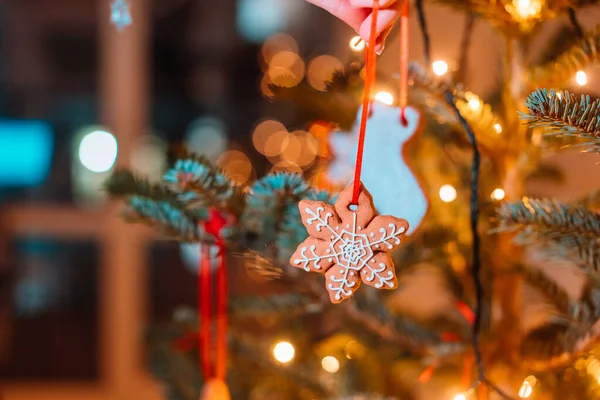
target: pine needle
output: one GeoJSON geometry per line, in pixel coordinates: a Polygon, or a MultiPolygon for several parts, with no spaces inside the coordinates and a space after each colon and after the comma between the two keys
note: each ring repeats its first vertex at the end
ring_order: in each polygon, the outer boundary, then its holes
{"type": "Polygon", "coordinates": [[[539,89],[529,95],[525,103],[530,113],[520,113],[523,120],[532,127],[541,127],[546,129],[548,134],[569,136],[578,139],[583,139],[591,143],[590,151],[600,151],[600,100],[593,100],[587,95],[576,96],[566,91],[560,95],[553,90],[539,89]]]}
{"type": "Polygon", "coordinates": [[[554,200],[546,199],[534,199],[525,197],[519,202],[503,204],[499,210],[499,216],[501,223],[498,231],[519,230],[530,228],[536,231],[542,231],[558,233],[566,235],[588,235],[594,237],[600,236],[600,214],[592,212],[582,207],[568,205],[560,203],[554,200]]]}
{"type": "Polygon", "coordinates": [[[570,80],[574,77],[577,71],[586,69],[589,65],[597,62],[600,58],[600,25],[589,32],[568,50],[564,52],[553,61],[534,68],[529,72],[529,80],[533,87],[562,87],[570,80]]]}

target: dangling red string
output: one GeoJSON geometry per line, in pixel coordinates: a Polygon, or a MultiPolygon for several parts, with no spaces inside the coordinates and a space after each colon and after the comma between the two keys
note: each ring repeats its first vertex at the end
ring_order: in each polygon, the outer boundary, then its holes
{"type": "Polygon", "coordinates": [[[401,121],[404,126],[409,125],[405,115],[405,110],[408,103],[408,73],[409,51],[409,0],[404,0],[401,11],[400,22],[400,63],[399,70],[400,74],[399,81],[399,105],[401,112],[401,121]]]}
{"type": "Polygon", "coordinates": [[[352,204],[357,205],[360,192],[360,181],[364,148],[367,121],[369,116],[371,97],[371,88],[375,80],[376,62],[376,55],[375,50],[377,31],[377,19],[379,8],[379,0],[375,0],[373,5],[371,26],[370,35],[370,43],[367,44],[367,48],[365,54],[365,75],[363,97],[363,103],[359,130],[359,134],[354,176],[353,189],[352,204]]]}
{"type": "Polygon", "coordinates": [[[222,228],[226,225],[226,221],[218,210],[210,210],[209,220],[203,224],[205,232],[215,237],[218,251],[219,264],[216,275],[216,321],[215,360],[213,364],[211,360],[212,341],[211,328],[213,320],[212,316],[211,297],[210,267],[211,263],[208,245],[202,245],[201,253],[198,290],[199,313],[201,328],[199,337],[200,343],[200,360],[205,382],[213,378],[224,381],[226,376],[227,344],[226,338],[227,334],[227,279],[225,247],[221,234],[222,228]]]}
{"type": "Polygon", "coordinates": [[[211,301],[210,278],[210,258],[208,246],[203,244],[200,248],[200,267],[198,283],[198,297],[200,330],[199,339],[199,351],[201,359],[201,366],[205,381],[211,377],[210,344],[211,334],[210,330],[211,326],[211,301]]]}

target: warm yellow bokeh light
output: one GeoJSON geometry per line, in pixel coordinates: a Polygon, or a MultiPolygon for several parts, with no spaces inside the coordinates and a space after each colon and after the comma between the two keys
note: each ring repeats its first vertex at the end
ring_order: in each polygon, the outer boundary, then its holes
{"type": "Polygon", "coordinates": [[[297,160],[301,157],[302,153],[302,142],[295,134],[291,133],[287,134],[282,142],[281,149],[281,159],[289,163],[297,164],[297,160]]]}
{"type": "Polygon", "coordinates": [[[499,123],[497,123],[493,125],[495,132],[498,134],[502,133],[503,130],[501,124],[499,123]]]}
{"type": "Polygon", "coordinates": [[[437,60],[432,63],[432,69],[435,75],[442,76],[446,74],[448,70],[448,65],[445,61],[441,60],[437,60]]]}
{"type": "Polygon", "coordinates": [[[475,98],[471,98],[468,102],[468,107],[475,111],[479,110],[481,107],[481,102],[479,99],[475,98]]]}
{"type": "Polygon", "coordinates": [[[446,184],[440,188],[439,193],[440,199],[445,202],[451,202],[455,200],[457,196],[457,191],[452,185],[446,184]]]}
{"type": "Polygon", "coordinates": [[[277,131],[270,135],[267,139],[265,143],[264,148],[262,153],[268,157],[272,157],[279,156],[282,152],[284,141],[289,133],[286,131],[277,131]]]}
{"type": "Polygon", "coordinates": [[[466,400],[466,396],[463,394],[459,394],[457,395],[452,399],[455,400],[466,400]]]}
{"type": "Polygon", "coordinates": [[[341,61],[335,57],[328,55],[322,55],[313,59],[309,64],[307,74],[307,81],[312,87],[320,91],[324,91],[327,90],[328,83],[331,82],[336,71],[343,71],[344,67],[341,61]]]}
{"type": "Polygon", "coordinates": [[[291,36],[287,34],[280,33],[271,36],[264,42],[261,51],[262,56],[267,65],[275,55],[283,51],[290,51],[294,53],[298,53],[298,45],[295,39],[291,36]]]}
{"type": "Polygon", "coordinates": [[[531,375],[526,378],[522,384],[520,388],[518,393],[519,397],[524,399],[528,398],[532,395],[534,386],[535,386],[537,382],[537,378],[531,375]]]}
{"type": "Polygon", "coordinates": [[[227,176],[234,181],[240,184],[245,183],[251,177],[252,171],[252,166],[247,156],[240,151],[234,150],[229,150],[224,153],[218,158],[216,163],[218,167],[222,169],[227,176]]]}
{"type": "Polygon", "coordinates": [[[387,105],[392,105],[394,101],[394,97],[390,92],[384,91],[380,91],[375,94],[374,98],[375,100],[387,105]]]}
{"type": "Polygon", "coordinates": [[[524,20],[538,17],[540,15],[542,8],[542,2],[539,0],[513,0],[512,5],[515,13],[517,17],[524,20]]]}
{"type": "Polygon", "coordinates": [[[588,81],[587,76],[587,75],[583,70],[582,72],[581,70],[576,72],[575,79],[578,85],[582,86],[586,85],[588,81]]]}
{"type": "Polygon", "coordinates": [[[287,132],[287,130],[283,124],[278,121],[274,120],[267,120],[260,123],[256,126],[252,135],[252,139],[254,146],[261,154],[265,154],[265,150],[267,142],[271,136],[277,132],[287,132]]]}
{"type": "Polygon", "coordinates": [[[350,49],[355,52],[361,52],[365,47],[365,43],[360,36],[355,36],[353,37],[352,37],[349,43],[350,49]]]}
{"type": "Polygon", "coordinates": [[[529,398],[532,394],[533,393],[533,389],[529,383],[527,382],[523,382],[523,383],[519,390],[519,397],[523,399],[529,398]]]}
{"type": "Polygon", "coordinates": [[[314,161],[316,157],[318,149],[318,142],[310,132],[302,131],[296,131],[292,133],[299,139],[301,148],[301,153],[295,162],[300,166],[304,168],[309,167],[314,161]]]}
{"type": "Polygon", "coordinates": [[[283,341],[276,344],[273,349],[273,355],[276,360],[282,363],[287,363],[293,360],[295,355],[295,351],[294,347],[290,342],[283,341]]]}
{"type": "Polygon", "coordinates": [[[298,54],[290,51],[283,51],[274,55],[269,62],[267,74],[272,83],[278,86],[285,87],[293,87],[299,84],[303,80],[305,72],[305,64],[298,54]]]}
{"type": "Polygon", "coordinates": [[[335,373],[339,370],[340,366],[339,362],[335,357],[331,356],[327,356],[322,359],[321,364],[323,369],[327,372],[331,373],[335,373]]]}
{"type": "Polygon", "coordinates": [[[352,340],[346,345],[345,350],[345,354],[346,358],[351,359],[358,359],[364,356],[365,352],[366,351],[364,346],[358,342],[354,340],[352,340]]]}
{"type": "Polygon", "coordinates": [[[490,195],[491,199],[496,200],[500,200],[504,199],[505,195],[505,191],[504,190],[500,188],[496,188],[490,195]]]}

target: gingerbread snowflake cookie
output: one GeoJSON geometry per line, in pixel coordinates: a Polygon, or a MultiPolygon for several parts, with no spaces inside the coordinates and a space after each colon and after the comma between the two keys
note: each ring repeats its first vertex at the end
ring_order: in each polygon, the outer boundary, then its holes
{"type": "Polygon", "coordinates": [[[399,245],[409,226],[406,220],[390,216],[379,216],[374,207],[372,197],[361,184],[361,190],[356,207],[351,204],[353,187],[350,186],[341,192],[334,206],[321,202],[306,200],[300,201],[299,205],[302,221],[310,236],[297,248],[289,262],[294,266],[309,271],[325,273],[326,285],[332,303],[338,303],[352,296],[362,282],[379,289],[393,289],[397,287],[397,281],[393,264],[389,252],[399,245]]]}

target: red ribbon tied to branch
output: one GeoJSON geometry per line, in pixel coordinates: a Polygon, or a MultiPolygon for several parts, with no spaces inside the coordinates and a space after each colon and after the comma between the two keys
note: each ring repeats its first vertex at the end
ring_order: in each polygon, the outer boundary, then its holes
{"type": "Polygon", "coordinates": [[[228,224],[226,219],[218,210],[212,209],[209,212],[209,218],[203,225],[205,232],[213,236],[218,249],[217,259],[219,263],[216,274],[216,327],[214,347],[215,351],[214,363],[211,362],[213,345],[211,330],[213,319],[211,303],[211,260],[209,250],[209,245],[202,245],[199,270],[198,289],[198,297],[200,329],[199,339],[201,363],[205,382],[215,378],[224,381],[226,376],[227,360],[227,279],[225,246],[221,230],[228,224]]]}

